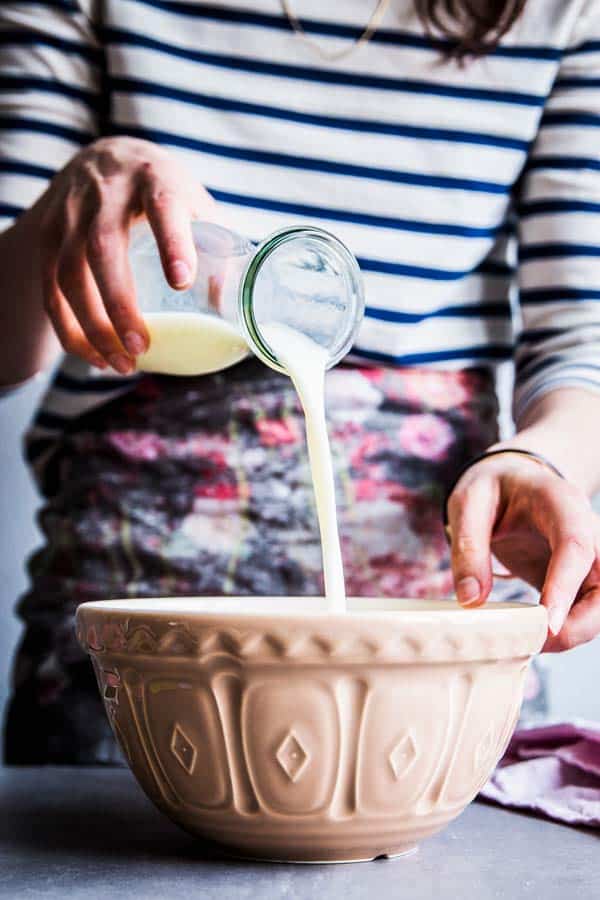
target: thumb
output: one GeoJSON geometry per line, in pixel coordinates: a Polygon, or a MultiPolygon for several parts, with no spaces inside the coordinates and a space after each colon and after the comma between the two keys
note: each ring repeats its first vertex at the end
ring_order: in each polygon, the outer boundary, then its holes
{"type": "Polygon", "coordinates": [[[470,479],[465,485],[458,484],[448,501],[448,516],[450,531],[452,568],[457,599],[461,605],[470,607],[484,604],[491,590],[493,581],[490,545],[496,510],[496,492],[493,479],[479,477],[470,479]]]}

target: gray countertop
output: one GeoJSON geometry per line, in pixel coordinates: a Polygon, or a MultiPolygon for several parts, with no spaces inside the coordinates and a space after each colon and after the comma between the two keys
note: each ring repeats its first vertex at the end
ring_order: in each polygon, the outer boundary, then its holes
{"type": "Polygon", "coordinates": [[[227,859],[186,835],[155,810],[126,770],[103,768],[60,769],[56,768],[8,769],[0,769],[0,897],[15,900],[28,897],[61,898],[159,898],[218,897],[222,900],[337,900],[364,900],[368,897],[419,900],[522,900],[592,900],[600,895],[600,832],[569,828],[476,802],[440,835],[426,840],[415,855],[403,859],[328,866],[302,866],[253,863],[227,859]]]}

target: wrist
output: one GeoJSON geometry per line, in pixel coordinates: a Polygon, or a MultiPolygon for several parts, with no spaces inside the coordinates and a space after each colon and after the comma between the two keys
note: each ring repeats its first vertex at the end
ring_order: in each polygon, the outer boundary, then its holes
{"type": "Polygon", "coordinates": [[[50,363],[56,356],[60,348],[52,330],[44,308],[41,278],[40,225],[43,215],[44,203],[41,197],[31,208],[21,214],[14,224],[0,235],[0,266],[2,270],[4,293],[12,302],[0,304],[0,386],[9,389],[26,382],[50,363]]]}
{"type": "MultiPolygon", "coordinates": [[[[578,465],[577,458],[570,443],[557,440],[556,432],[552,428],[541,425],[525,428],[517,432],[510,438],[496,443],[487,448],[488,451],[513,450],[524,450],[537,455],[547,462],[549,470],[553,467],[572,485],[578,488],[587,494],[593,493],[595,489],[594,479],[590,475],[585,468],[578,465]]],[[[517,454],[514,459],[518,462],[517,454]]]]}
{"type": "Polygon", "coordinates": [[[570,483],[590,496],[600,489],[600,458],[597,451],[598,441],[598,423],[600,419],[600,396],[597,391],[576,387],[560,387],[545,393],[527,409],[517,423],[517,434],[501,444],[523,447],[543,454],[561,470],[570,483]]]}

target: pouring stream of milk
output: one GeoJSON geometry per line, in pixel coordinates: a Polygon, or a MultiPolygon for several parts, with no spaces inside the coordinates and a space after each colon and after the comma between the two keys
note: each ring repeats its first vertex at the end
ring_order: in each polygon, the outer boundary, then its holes
{"type": "Polygon", "coordinates": [[[334,475],[325,415],[325,373],[329,356],[327,350],[299,331],[278,323],[261,324],[261,333],[289,375],[299,396],[305,415],[308,452],[316,503],[320,531],[323,561],[326,606],[329,612],[344,612],[346,604],[344,576],[336,510],[334,475]]]}
{"type": "MultiPolygon", "coordinates": [[[[345,612],[345,587],[336,511],[334,477],[325,414],[325,375],[328,359],[327,350],[300,331],[273,321],[260,327],[262,334],[291,378],[300,399],[305,415],[308,451],[321,539],[325,587],[326,609],[331,612],[345,612]]],[[[142,370],[182,375],[192,375],[220,370],[241,360],[249,352],[246,343],[234,327],[218,317],[199,313],[159,312],[145,315],[151,341],[149,351],[138,358],[138,368],[142,370]]]]}

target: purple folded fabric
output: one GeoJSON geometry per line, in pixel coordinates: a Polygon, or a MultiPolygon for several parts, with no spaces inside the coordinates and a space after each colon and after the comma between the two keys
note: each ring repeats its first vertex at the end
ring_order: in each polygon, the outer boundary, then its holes
{"type": "Polygon", "coordinates": [[[559,723],[519,729],[513,736],[504,757],[479,796],[503,805],[534,811],[561,822],[570,824],[600,827],[600,724],[559,723]]]}

